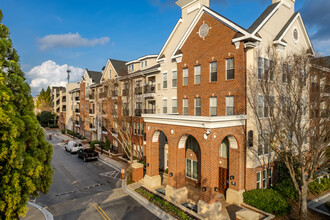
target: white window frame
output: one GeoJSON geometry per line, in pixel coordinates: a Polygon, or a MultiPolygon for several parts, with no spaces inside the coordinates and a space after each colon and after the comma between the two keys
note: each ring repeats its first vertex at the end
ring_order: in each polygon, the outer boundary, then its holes
{"type": "Polygon", "coordinates": [[[177,98],[172,98],[172,109],[172,113],[177,113],[177,98]],[[175,108],[176,108],[176,111],[173,111],[174,109],[175,108]],[[175,102],[175,107],[174,106],[174,100],[175,102]]]}
{"type": "Polygon", "coordinates": [[[256,187],[257,189],[261,189],[262,188],[261,185],[261,181],[262,177],[261,176],[261,172],[259,172],[261,171],[257,172],[257,174],[256,178],[257,176],[256,181],[256,187]],[[259,175],[259,182],[258,179],[258,173],[259,175]],[[259,188],[258,186],[259,183],[259,188]]]}
{"type": "Polygon", "coordinates": [[[201,65],[198,65],[194,67],[194,84],[197,85],[201,84],[201,65]],[[196,81],[197,77],[199,77],[199,82],[196,81]],[[197,71],[198,70],[200,71],[197,71]]]}
{"type": "Polygon", "coordinates": [[[201,99],[200,97],[196,97],[195,99],[194,97],[194,115],[197,116],[201,116],[201,99]],[[198,115],[196,114],[197,110],[196,112],[197,108],[199,108],[200,110],[200,115],[198,115]],[[199,105],[200,104],[198,107],[197,105],[197,101],[199,98],[199,103],[200,101],[199,105]]]}
{"type": "Polygon", "coordinates": [[[189,115],[189,102],[188,98],[184,98],[183,101],[183,113],[182,111],[183,115],[189,115]],[[187,110],[187,114],[185,114],[185,107],[187,110]],[[185,100],[186,102],[186,107],[185,104],[185,100]]]}
{"type": "Polygon", "coordinates": [[[210,105],[209,110],[209,115],[215,117],[213,116],[217,116],[218,113],[217,112],[218,109],[217,106],[218,108],[217,97],[210,97],[209,100],[209,107],[210,105]],[[214,115],[212,115],[212,110],[211,112],[212,108],[215,108],[216,110],[216,114],[214,115]],[[213,106],[212,105],[212,100],[215,100],[215,104],[217,105],[213,106]]]}
{"type": "Polygon", "coordinates": [[[182,85],[184,86],[188,86],[189,82],[189,69],[188,68],[184,68],[183,71],[183,78],[182,85]],[[185,78],[187,82],[185,85],[185,78]]]}
{"type": "Polygon", "coordinates": [[[188,158],[186,158],[185,169],[185,176],[190,179],[197,181],[198,179],[198,161],[193,160],[188,158]],[[187,161],[190,161],[190,168],[191,176],[186,175],[188,174],[187,171],[187,161]],[[197,163],[197,175],[196,173],[197,178],[194,178],[194,163],[197,163]]]}
{"type": "Polygon", "coordinates": [[[226,80],[234,80],[235,78],[235,60],[233,56],[232,58],[226,59],[226,80]],[[228,71],[230,70],[234,70],[233,77],[232,79],[228,79],[228,71]],[[233,60],[233,67],[230,69],[228,69],[228,62],[231,60],[233,60]]]}
{"type": "Polygon", "coordinates": [[[267,169],[264,169],[262,172],[262,187],[263,189],[267,189],[267,173],[267,169]],[[264,171],[265,173],[266,175],[264,175],[264,171]]]}
{"type": "Polygon", "coordinates": [[[163,112],[163,114],[167,114],[168,112],[167,102],[167,98],[163,98],[162,102],[163,112]],[[166,111],[163,110],[165,110],[166,108],[166,111]]]}
{"type": "Polygon", "coordinates": [[[233,114],[229,116],[235,115],[235,97],[233,96],[226,96],[226,114],[228,117],[228,113],[227,109],[228,107],[233,108],[233,114]],[[233,105],[231,106],[229,106],[229,102],[232,101],[229,99],[233,99],[232,100],[233,105]]]}
{"type": "Polygon", "coordinates": [[[177,70],[175,69],[176,70],[172,70],[172,88],[177,88],[177,70]],[[173,81],[174,82],[175,79],[175,87],[174,85],[173,81]],[[174,78],[174,74],[175,72],[175,76],[174,78]]]}
{"type": "Polygon", "coordinates": [[[163,72],[163,85],[162,83],[163,89],[167,89],[168,87],[168,83],[166,82],[168,82],[167,78],[168,80],[167,73],[168,72],[163,72]],[[164,86],[165,84],[166,86],[167,87],[164,86]]]}
{"type": "Polygon", "coordinates": [[[210,71],[209,78],[210,83],[211,82],[217,82],[218,81],[217,77],[218,79],[217,75],[218,77],[218,62],[216,61],[212,62],[209,64],[210,71]],[[214,64],[216,64],[216,71],[214,72],[212,72],[212,64],[216,63],[214,64]],[[212,73],[216,73],[216,80],[214,81],[212,81],[212,73]]]}

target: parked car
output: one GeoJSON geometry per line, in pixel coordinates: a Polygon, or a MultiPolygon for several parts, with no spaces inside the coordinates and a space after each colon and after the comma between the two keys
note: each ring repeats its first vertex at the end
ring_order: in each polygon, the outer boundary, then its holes
{"type": "Polygon", "coordinates": [[[70,140],[66,146],[65,145],[65,150],[70,152],[71,154],[76,152],[80,149],[82,149],[82,145],[83,146],[81,142],[71,141],[70,140]]]}
{"type": "Polygon", "coordinates": [[[96,152],[91,148],[84,148],[80,149],[77,153],[77,157],[79,158],[82,158],[85,163],[88,160],[93,160],[95,159],[96,161],[99,157],[99,156],[98,152],[96,152]]]}

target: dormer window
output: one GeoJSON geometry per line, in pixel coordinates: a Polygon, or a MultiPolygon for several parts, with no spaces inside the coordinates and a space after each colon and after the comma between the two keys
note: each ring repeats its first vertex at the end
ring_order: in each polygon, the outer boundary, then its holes
{"type": "Polygon", "coordinates": [[[147,67],[147,60],[143,62],[145,62],[145,67],[147,67]]]}
{"type": "Polygon", "coordinates": [[[142,61],[141,64],[141,68],[145,67],[144,66],[144,61],[142,61]]]}
{"type": "Polygon", "coordinates": [[[134,70],[134,64],[130,65],[129,64],[128,70],[129,68],[129,72],[135,71],[134,70]]]}

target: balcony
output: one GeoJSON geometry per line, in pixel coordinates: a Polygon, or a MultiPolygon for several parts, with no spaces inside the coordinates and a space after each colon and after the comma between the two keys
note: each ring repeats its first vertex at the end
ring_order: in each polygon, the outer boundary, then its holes
{"type": "Polygon", "coordinates": [[[141,116],[142,112],[142,109],[135,109],[135,116],[141,116]]]}
{"type": "Polygon", "coordinates": [[[142,95],[142,87],[136,87],[135,90],[135,95],[142,95]]]}
{"type": "Polygon", "coordinates": [[[77,113],[80,113],[80,109],[75,109],[76,114],[77,113]]]}
{"type": "Polygon", "coordinates": [[[129,109],[123,109],[123,114],[124,116],[128,116],[129,114],[129,109]]]}
{"type": "Polygon", "coordinates": [[[108,134],[108,131],[105,126],[102,126],[102,133],[104,134],[108,134]]]}
{"type": "Polygon", "coordinates": [[[89,114],[95,114],[95,110],[91,109],[89,109],[89,114]]]}
{"type": "Polygon", "coordinates": [[[144,93],[155,93],[156,89],[156,86],[154,85],[145,85],[144,88],[144,93]]]}
{"type": "Polygon", "coordinates": [[[78,95],[76,98],[75,96],[75,101],[80,101],[80,97],[78,95]]]}
{"type": "Polygon", "coordinates": [[[124,89],[123,88],[122,95],[126,97],[129,96],[129,89],[124,89]]]}
{"type": "Polygon", "coordinates": [[[112,90],[112,98],[115,99],[118,97],[118,90],[114,90],[113,92],[112,90]]]}
{"type": "Polygon", "coordinates": [[[62,108],[62,112],[66,112],[66,108],[62,108]]]}
{"type": "Polygon", "coordinates": [[[80,127],[79,121],[75,121],[75,125],[76,127],[80,127]]]}
{"type": "Polygon", "coordinates": [[[91,123],[90,124],[89,128],[90,126],[90,130],[96,131],[95,130],[95,125],[91,123]]]}
{"type": "Polygon", "coordinates": [[[100,92],[99,97],[100,99],[105,98],[107,98],[107,91],[105,91],[101,93],[100,92]]]}
{"type": "Polygon", "coordinates": [[[94,100],[95,98],[95,94],[93,93],[94,94],[90,94],[89,97],[90,100],[94,100]]]}
{"type": "Polygon", "coordinates": [[[155,114],[156,113],[156,109],[145,109],[144,112],[144,114],[155,114]]]}

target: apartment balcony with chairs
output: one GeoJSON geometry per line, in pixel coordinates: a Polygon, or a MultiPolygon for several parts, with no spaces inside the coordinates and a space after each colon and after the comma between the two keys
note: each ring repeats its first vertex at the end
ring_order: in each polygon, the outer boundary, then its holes
{"type": "Polygon", "coordinates": [[[150,85],[148,84],[144,86],[144,93],[146,94],[155,93],[156,91],[156,86],[154,85],[150,85]]]}
{"type": "Polygon", "coordinates": [[[142,87],[136,87],[135,90],[135,95],[142,95],[142,87]]]}

